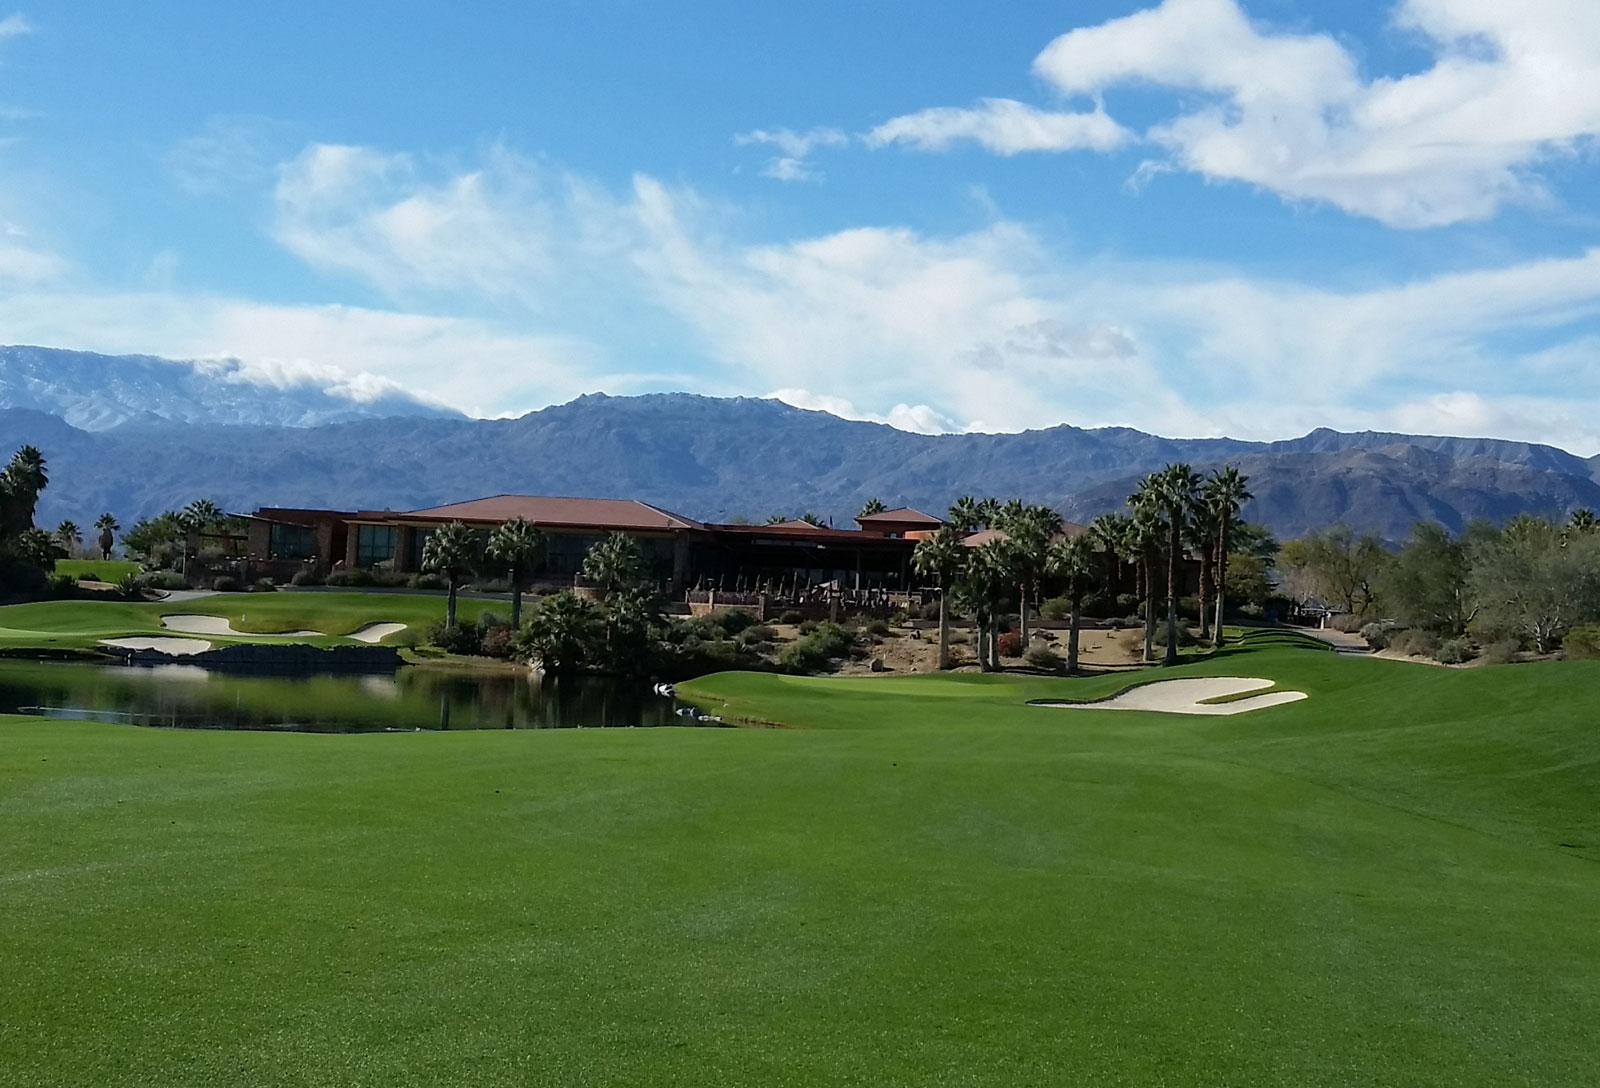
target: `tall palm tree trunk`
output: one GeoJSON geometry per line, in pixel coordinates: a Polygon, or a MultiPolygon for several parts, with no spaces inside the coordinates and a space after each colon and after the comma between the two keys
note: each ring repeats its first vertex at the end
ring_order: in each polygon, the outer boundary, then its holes
{"type": "Polygon", "coordinates": [[[1074,596],[1071,603],[1068,645],[1067,668],[1069,674],[1078,672],[1080,631],[1080,605],[1078,597],[1074,596]]]}
{"type": "Polygon", "coordinates": [[[1145,592],[1144,597],[1144,661],[1151,664],[1154,660],[1155,602],[1153,568],[1153,558],[1148,551],[1145,556],[1143,576],[1145,592]]]}
{"type": "Polygon", "coordinates": [[[1208,607],[1208,588],[1213,576],[1213,561],[1212,550],[1207,541],[1207,546],[1202,547],[1201,564],[1198,592],[1200,623],[1199,637],[1202,642],[1208,639],[1210,629],[1208,607]]]}
{"type": "Polygon", "coordinates": [[[939,612],[938,670],[948,670],[950,666],[949,645],[949,629],[947,605],[947,593],[945,587],[941,585],[940,589],[939,612]]]}
{"type": "Polygon", "coordinates": [[[447,626],[452,627],[456,626],[457,608],[457,583],[452,575],[448,580],[447,613],[447,626]]]}
{"type": "Polygon", "coordinates": [[[1030,630],[1028,612],[1029,595],[1027,583],[1025,581],[1019,585],[1019,630],[1021,645],[1025,652],[1030,640],[1030,630]]]}
{"type": "Polygon", "coordinates": [[[1168,666],[1176,665],[1178,660],[1177,629],[1177,582],[1181,547],[1179,533],[1181,511],[1174,509],[1170,512],[1172,523],[1169,539],[1167,601],[1167,644],[1163,662],[1168,666]]]}
{"type": "Polygon", "coordinates": [[[1228,559],[1229,513],[1224,509],[1221,520],[1217,548],[1216,591],[1214,637],[1214,646],[1221,648],[1224,643],[1224,633],[1223,629],[1225,600],[1225,589],[1228,559]]]}
{"type": "Polygon", "coordinates": [[[521,631],[521,619],[523,587],[521,578],[519,574],[513,574],[512,583],[512,595],[511,624],[513,631],[521,631]]]}

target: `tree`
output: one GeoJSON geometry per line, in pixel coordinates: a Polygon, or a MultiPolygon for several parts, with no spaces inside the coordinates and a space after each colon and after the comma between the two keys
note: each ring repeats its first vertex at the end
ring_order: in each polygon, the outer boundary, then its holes
{"type": "Polygon", "coordinates": [[[226,520],[224,513],[215,503],[208,499],[199,499],[192,502],[178,515],[185,532],[194,533],[202,533],[226,520]]]}
{"type": "Polygon", "coordinates": [[[177,546],[184,535],[179,514],[173,511],[167,511],[155,517],[140,519],[123,537],[125,551],[154,566],[160,558],[163,551],[170,548],[172,553],[176,554],[177,546]]]}
{"type": "Polygon", "coordinates": [[[448,591],[446,617],[447,626],[454,627],[456,623],[458,587],[471,577],[478,562],[478,541],[475,533],[461,522],[453,522],[434,531],[425,541],[422,554],[422,566],[424,570],[438,573],[446,579],[448,591]]]}
{"type": "Polygon", "coordinates": [[[857,516],[858,519],[885,512],[886,508],[885,504],[878,497],[872,497],[863,505],[857,516]]]}
{"type": "Polygon", "coordinates": [[[1559,528],[1544,519],[1523,515],[1513,519],[1499,533],[1470,533],[1469,556],[1471,568],[1470,590],[1480,609],[1474,625],[1492,637],[1514,637],[1528,641],[1538,653],[1549,653],[1572,626],[1600,619],[1600,534],[1586,534],[1569,539],[1559,528]]]}
{"type": "Polygon", "coordinates": [[[1136,561],[1137,549],[1129,545],[1131,518],[1125,514],[1110,513],[1097,516],[1089,525],[1089,534],[1105,557],[1108,568],[1106,575],[1108,592],[1114,597],[1120,592],[1122,583],[1122,567],[1125,560],[1136,561]]]}
{"type": "Polygon", "coordinates": [[[534,611],[521,638],[523,649],[546,673],[560,673],[581,667],[594,651],[601,620],[599,611],[593,603],[579,598],[570,591],[545,597],[534,611]]]}
{"type": "Polygon", "coordinates": [[[1569,533],[1578,534],[1600,531],[1600,521],[1593,510],[1581,507],[1572,511],[1567,522],[1567,529],[1569,533]]]}
{"type": "Polygon", "coordinates": [[[1074,538],[1061,538],[1051,545],[1049,556],[1049,569],[1064,585],[1070,608],[1067,666],[1068,672],[1076,672],[1078,667],[1082,600],[1094,587],[1102,569],[1102,563],[1097,555],[1093,538],[1088,534],[1082,534],[1074,538]]]}
{"type": "Polygon", "coordinates": [[[1375,589],[1386,615],[1391,615],[1405,626],[1425,629],[1450,637],[1462,635],[1474,618],[1476,610],[1471,601],[1470,584],[1471,571],[1466,546],[1434,522],[1418,522],[1406,543],[1376,577],[1375,589]]]}
{"type": "Polygon", "coordinates": [[[957,499],[947,512],[947,523],[958,532],[969,533],[976,529],[981,522],[981,517],[978,501],[968,494],[957,499]]]}
{"type": "Polygon", "coordinates": [[[54,531],[54,536],[66,555],[70,556],[72,549],[82,544],[83,540],[83,535],[81,530],[75,522],[68,520],[63,520],[54,531]]]}
{"type": "Polygon", "coordinates": [[[949,668],[949,648],[948,597],[953,580],[960,574],[968,557],[968,550],[962,542],[959,529],[947,524],[932,534],[918,541],[913,552],[912,563],[918,574],[934,580],[939,590],[939,635],[938,668],[944,670],[949,668]]]}
{"type": "Polygon", "coordinates": [[[625,533],[612,533],[590,548],[585,557],[581,569],[582,576],[599,587],[603,596],[608,598],[623,590],[638,587],[645,581],[644,560],[637,541],[625,533]]]}
{"type": "Polygon", "coordinates": [[[1129,542],[1138,557],[1144,618],[1144,662],[1154,662],[1155,601],[1156,574],[1161,555],[1161,546],[1168,535],[1155,475],[1145,478],[1129,501],[1134,508],[1129,528],[1129,542]]]}
{"type": "Polygon", "coordinates": [[[1285,576],[1285,584],[1302,594],[1314,594],[1330,605],[1340,606],[1345,613],[1364,614],[1372,603],[1374,581],[1389,557],[1378,536],[1371,533],[1358,534],[1348,526],[1334,526],[1320,532],[1313,532],[1284,546],[1279,560],[1285,576]]]}
{"type": "Polygon", "coordinates": [[[1001,506],[997,499],[990,497],[979,501],[976,506],[977,524],[985,528],[993,528],[998,525],[1001,514],[1001,506]]]}
{"type": "Polygon", "coordinates": [[[6,549],[14,559],[47,572],[53,571],[58,560],[66,557],[66,551],[54,535],[41,529],[28,528],[6,542],[6,549]]]}
{"type": "Polygon", "coordinates": [[[48,485],[49,480],[46,462],[40,450],[32,445],[23,445],[0,474],[0,540],[17,535],[34,527],[33,518],[39,496],[48,485]]]}
{"type": "Polygon", "coordinates": [[[1004,601],[1007,588],[1015,583],[1009,552],[1009,542],[1001,538],[969,551],[968,557],[954,585],[957,597],[973,615],[977,633],[977,650],[981,668],[986,672],[999,669],[997,613],[1004,601]]]}
{"type": "Polygon", "coordinates": [[[115,541],[114,534],[122,528],[113,514],[105,512],[95,521],[95,527],[99,532],[97,543],[100,549],[103,560],[109,560],[115,541]]]}
{"type": "Polygon", "coordinates": [[[1249,477],[1240,472],[1238,468],[1230,465],[1214,472],[1205,485],[1202,502],[1210,513],[1217,535],[1214,554],[1214,576],[1216,591],[1216,605],[1214,629],[1214,645],[1221,647],[1224,642],[1224,623],[1228,568],[1232,550],[1231,531],[1243,505],[1254,497],[1247,488],[1249,477]]]}
{"type": "Polygon", "coordinates": [[[486,555],[505,568],[511,582],[512,600],[511,623],[514,630],[521,630],[522,597],[529,577],[543,553],[545,541],[542,533],[525,519],[520,517],[500,524],[489,534],[485,549],[486,555]]]}
{"type": "Polygon", "coordinates": [[[1166,614],[1167,640],[1164,663],[1170,666],[1178,663],[1178,629],[1177,606],[1179,570],[1183,555],[1182,543],[1188,518],[1199,500],[1201,477],[1186,463],[1174,463],[1166,466],[1158,475],[1157,494],[1166,516],[1168,530],[1166,614]]]}
{"type": "Polygon", "coordinates": [[[1185,529],[1184,544],[1187,550],[1201,558],[1197,591],[1199,618],[1199,639],[1203,643],[1209,639],[1211,630],[1210,615],[1207,606],[1213,591],[1222,583],[1217,576],[1218,560],[1220,515],[1209,506],[1203,494],[1191,509],[1185,529]]]}

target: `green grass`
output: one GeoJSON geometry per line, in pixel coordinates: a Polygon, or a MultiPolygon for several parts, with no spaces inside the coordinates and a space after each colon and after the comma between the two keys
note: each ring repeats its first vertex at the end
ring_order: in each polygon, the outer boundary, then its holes
{"type": "Polygon", "coordinates": [[[1077,680],[980,676],[812,679],[729,673],[682,686],[705,706],[793,728],[316,736],[184,733],[19,719],[0,722],[0,1083],[58,1085],[1283,1085],[1592,1085],[1600,1009],[1600,662],[1446,670],[1264,644],[1175,669],[1175,675],[1257,675],[1312,695],[1305,702],[1227,719],[1029,708],[1029,698],[1099,698],[1149,674],[1077,680]]]}
{"type": "MultiPolygon", "coordinates": [[[[240,631],[269,635],[296,630],[317,630],[331,637],[295,640],[329,646],[371,622],[398,622],[407,624],[414,634],[446,613],[443,595],[307,592],[223,594],[174,603],[143,603],[78,600],[41,602],[0,607],[0,648],[85,649],[106,638],[176,634],[162,627],[160,617],[169,614],[199,614],[225,617],[240,631]]],[[[461,599],[457,616],[473,621],[484,611],[508,612],[509,604],[479,599],[461,599]]],[[[249,639],[209,638],[217,644],[249,639]]],[[[392,643],[405,639],[402,633],[385,640],[392,643]]]]}
{"type": "Polygon", "coordinates": [[[107,560],[61,559],[56,562],[54,573],[82,579],[90,579],[113,583],[117,583],[130,574],[137,574],[141,569],[139,562],[124,560],[107,560]]]}

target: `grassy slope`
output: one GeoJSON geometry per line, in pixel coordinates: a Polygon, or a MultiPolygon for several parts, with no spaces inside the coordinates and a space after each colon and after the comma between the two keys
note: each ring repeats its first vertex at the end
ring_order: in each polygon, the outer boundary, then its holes
{"type": "Polygon", "coordinates": [[[1226,720],[1028,708],[1027,697],[1088,698],[1129,682],[964,677],[816,681],[728,674],[686,685],[704,703],[804,728],[323,737],[189,734],[18,720],[0,721],[0,1065],[19,1084],[712,1084],[1547,1085],[1591,1083],[1600,1001],[1600,667],[1579,663],[1458,671],[1269,648],[1184,667],[1181,674],[1263,675],[1312,693],[1310,701],[1226,720]]]}
{"type": "MultiPolygon", "coordinates": [[[[169,604],[79,600],[43,602],[0,607],[0,647],[85,648],[104,638],[144,635],[174,635],[160,625],[160,616],[173,613],[223,616],[239,630],[265,634],[304,629],[322,631],[331,636],[342,636],[374,622],[404,622],[417,630],[445,614],[444,596],[395,594],[277,592],[273,593],[225,594],[169,604]]],[[[461,599],[458,615],[471,620],[487,609],[504,612],[510,605],[476,599],[461,599]]],[[[339,640],[309,638],[301,641],[330,644],[339,640]]],[[[215,643],[239,640],[212,639],[215,643]]]]}
{"type": "Polygon", "coordinates": [[[131,574],[136,574],[141,570],[140,563],[128,560],[108,560],[62,559],[57,561],[54,573],[82,579],[86,578],[115,583],[131,574]]]}

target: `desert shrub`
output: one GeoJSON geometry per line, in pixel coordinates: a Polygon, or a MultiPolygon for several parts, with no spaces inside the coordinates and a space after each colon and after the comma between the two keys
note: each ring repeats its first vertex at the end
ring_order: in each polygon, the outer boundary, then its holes
{"type": "Polygon", "coordinates": [[[515,654],[518,640],[516,631],[508,625],[501,625],[482,632],[479,641],[479,652],[484,656],[502,659],[511,659],[515,654]]]}
{"type": "Polygon", "coordinates": [[[901,611],[893,614],[888,621],[891,626],[906,626],[910,621],[910,616],[906,611],[901,611]]]}
{"type": "Polygon", "coordinates": [[[1489,664],[1507,664],[1513,661],[1522,647],[1517,639],[1503,639],[1492,643],[1483,649],[1481,656],[1482,660],[1489,664]]]}
{"type": "Polygon", "coordinates": [[[1142,615],[1142,602],[1138,596],[1133,594],[1119,594],[1116,598],[1116,612],[1125,615],[1142,615]]]}
{"type": "Polygon", "coordinates": [[[746,647],[755,647],[762,644],[770,644],[776,637],[776,631],[770,626],[763,624],[758,624],[739,631],[736,640],[739,644],[746,647]]]}
{"type": "Polygon", "coordinates": [[[1069,618],[1071,610],[1071,602],[1065,598],[1051,598],[1043,601],[1039,607],[1039,613],[1043,618],[1057,621],[1069,618]]]}
{"type": "Polygon", "coordinates": [[[77,580],[73,575],[59,574],[49,576],[49,589],[51,596],[59,599],[70,598],[76,595],[77,589],[77,580]]]}
{"type": "Polygon", "coordinates": [[[743,609],[737,608],[719,612],[716,617],[717,622],[729,636],[735,636],[747,628],[757,625],[760,621],[753,614],[743,609]]]}
{"type": "Polygon", "coordinates": [[[130,572],[120,579],[116,586],[117,591],[120,596],[129,600],[138,600],[142,598],[145,585],[145,580],[141,575],[130,572]]]}
{"type": "Polygon", "coordinates": [[[803,622],[805,617],[801,612],[794,610],[789,610],[782,613],[778,618],[778,622],[785,625],[797,625],[803,622]]]}
{"type": "Polygon", "coordinates": [[[1467,639],[1457,638],[1444,641],[1433,655],[1437,662],[1448,665],[1459,665],[1471,660],[1475,655],[1470,643],[1467,639]]]}
{"type": "Polygon", "coordinates": [[[855,637],[846,629],[834,623],[819,623],[807,635],[785,647],[779,656],[779,664],[787,670],[795,672],[814,672],[824,670],[832,660],[848,655],[855,647],[855,637]]]}
{"type": "Polygon", "coordinates": [[[148,587],[161,590],[181,590],[187,588],[187,582],[182,575],[174,571],[156,571],[145,577],[144,581],[148,587]]]}
{"type": "Polygon", "coordinates": [[[467,624],[450,625],[444,619],[434,621],[428,626],[425,633],[425,642],[448,653],[462,655],[473,655],[479,652],[481,644],[479,630],[475,625],[467,624]]]}
{"type": "Polygon", "coordinates": [[[1432,656],[1441,648],[1441,642],[1437,635],[1420,629],[1412,628],[1400,631],[1392,636],[1389,643],[1390,650],[1409,656],[1432,656]]]}
{"type": "Polygon", "coordinates": [[[799,633],[803,636],[809,635],[817,629],[819,625],[819,621],[813,620],[804,620],[799,625],[799,633]]]}
{"type": "Polygon", "coordinates": [[[1029,648],[1024,657],[1024,662],[1030,667],[1044,671],[1057,672],[1063,668],[1065,663],[1062,657],[1047,645],[1037,644],[1029,648]]]}
{"type": "Polygon", "coordinates": [[[1384,650],[1390,645],[1390,629],[1381,623],[1373,622],[1364,625],[1360,630],[1360,634],[1372,650],[1384,650]]]}
{"type": "Polygon", "coordinates": [[[476,622],[476,626],[481,633],[497,628],[509,626],[509,618],[489,610],[481,613],[476,622]]]}
{"type": "Polygon", "coordinates": [[[889,625],[886,621],[879,619],[874,619],[867,623],[865,629],[867,633],[874,636],[883,637],[888,636],[891,630],[889,625]]]}
{"type": "Polygon", "coordinates": [[[270,578],[262,578],[256,580],[251,587],[251,592],[273,592],[277,590],[277,586],[270,578]]]}
{"type": "Polygon", "coordinates": [[[998,652],[1002,657],[1015,658],[1020,657],[1023,652],[1023,647],[1020,632],[1012,631],[1007,631],[999,636],[997,644],[998,652]]]}
{"type": "Polygon", "coordinates": [[[295,573],[290,580],[290,584],[295,587],[316,586],[324,584],[324,580],[313,570],[302,570],[295,573]]]}
{"type": "Polygon", "coordinates": [[[939,601],[935,599],[920,606],[916,613],[919,619],[926,620],[938,620],[940,609],[939,601]]]}
{"type": "MultiPolygon", "coordinates": [[[[1178,642],[1179,648],[1197,645],[1197,640],[1194,635],[1181,621],[1177,626],[1178,642]]],[[[1154,644],[1158,646],[1165,646],[1167,642],[1167,627],[1165,622],[1158,622],[1155,629],[1154,638],[1154,644]]]]}
{"type": "Polygon", "coordinates": [[[1332,615],[1328,620],[1328,626],[1337,631],[1345,633],[1355,633],[1360,631],[1365,623],[1362,616],[1352,613],[1332,615]]]}
{"type": "Polygon", "coordinates": [[[1600,624],[1588,624],[1572,627],[1563,640],[1564,657],[1576,659],[1600,659],[1600,624]]]}
{"type": "Polygon", "coordinates": [[[351,587],[355,588],[375,586],[376,582],[370,571],[359,568],[336,571],[329,574],[326,580],[326,585],[338,587],[351,587]]]}
{"type": "Polygon", "coordinates": [[[448,581],[436,573],[427,572],[412,575],[408,577],[406,583],[409,588],[438,591],[448,590],[448,581]]]}
{"type": "Polygon", "coordinates": [[[213,580],[211,588],[218,592],[242,592],[247,587],[236,578],[224,575],[218,577],[213,580]]]}
{"type": "Polygon", "coordinates": [[[964,646],[970,644],[972,638],[965,632],[952,630],[949,635],[949,642],[951,646],[964,646]]]}
{"type": "Polygon", "coordinates": [[[1198,622],[1200,615],[1200,603],[1198,597],[1180,597],[1176,602],[1179,618],[1186,618],[1198,622]]]}

